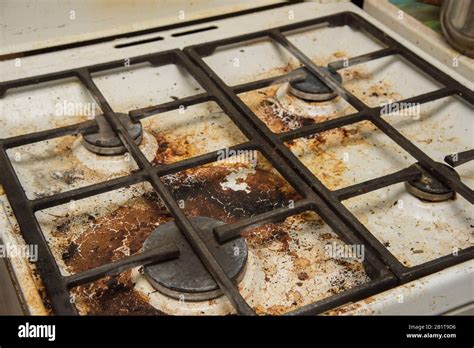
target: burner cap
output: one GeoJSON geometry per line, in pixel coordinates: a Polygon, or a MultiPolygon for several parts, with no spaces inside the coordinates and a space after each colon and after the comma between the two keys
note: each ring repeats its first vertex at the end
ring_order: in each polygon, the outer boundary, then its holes
{"type": "MultiPolygon", "coordinates": [[[[306,67],[302,67],[295,70],[302,72],[307,76],[302,80],[294,80],[289,82],[289,92],[293,95],[301,99],[309,101],[324,101],[329,100],[334,98],[338,95],[323,82],[312,74],[306,67]]],[[[319,67],[323,72],[331,76],[341,83],[342,82],[342,78],[339,73],[330,70],[324,67],[319,67]]]]}
{"type": "MultiPolygon", "coordinates": [[[[223,293],[191,247],[182,233],[173,221],[160,226],[151,233],[144,243],[144,251],[149,249],[172,242],[180,248],[180,257],[174,260],[144,267],[145,276],[155,289],[168,296],[177,299],[183,299],[187,301],[200,301],[209,300],[222,295],[223,293]]],[[[224,223],[220,221],[205,217],[191,217],[190,221],[224,270],[229,278],[236,282],[240,281],[243,276],[248,254],[248,250],[245,240],[240,237],[222,245],[217,242],[213,234],[213,228],[224,223]]]]}
{"type": "MultiPolygon", "coordinates": [[[[418,163],[416,163],[411,166],[416,168],[422,172],[420,177],[408,181],[404,184],[409,192],[416,197],[423,200],[433,202],[438,202],[445,201],[451,199],[454,195],[455,191],[451,188],[440,182],[430,174],[422,168],[422,166],[418,163]]],[[[438,163],[444,166],[451,170],[455,176],[459,177],[459,176],[454,169],[442,163],[438,163]]]]}
{"type": "MultiPolygon", "coordinates": [[[[123,145],[119,138],[112,129],[103,115],[97,115],[95,119],[99,125],[100,129],[99,133],[88,134],[84,135],[82,143],[89,151],[99,155],[119,155],[125,153],[126,149],[123,145]]],[[[114,115],[119,118],[125,126],[137,145],[142,141],[142,126],[140,122],[132,123],[132,122],[127,114],[117,113],[114,115]]]]}

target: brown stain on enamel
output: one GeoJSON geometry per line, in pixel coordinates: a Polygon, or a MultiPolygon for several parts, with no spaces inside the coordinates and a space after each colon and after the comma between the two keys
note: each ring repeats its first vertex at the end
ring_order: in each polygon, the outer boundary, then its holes
{"type": "MultiPolygon", "coordinates": [[[[226,165],[209,165],[191,169],[163,178],[168,187],[174,194],[177,200],[184,203],[184,210],[188,216],[207,216],[229,223],[288,204],[289,200],[297,200],[298,196],[281,177],[268,169],[269,165],[262,165],[246,177],[245,181],[250,188],[250,193],[223,189],[220,184],[224,181],[226,176],[238,169],[242,164],[226,165]],[[259,207],[254,204],[259,200],[263,203],[259,207]]],[[[70,244],[75,252],[65,263],[76,272],[85,270],[124,257],[123,248],[128,248],[131,255],[137,253],[146,237],[160,224],[170,220],[169,214],[165,213],[155,194],[139,198],[134,205],[119,208],[110,215],[94,222],[94,226],[70,244]],[[110,230],[114,231],[112,236],[110,230]]],[[[146,299],[134,291],[129,271],[117,277],[107,278],[77,288],[76,293],[81,296],[89,314],[163,314],[148,304],[146,299]]],[[[333,146],[345,146],[365,141],[359,134],[361,130],[373,130],[371,124],[360,123],[354,128],[353,126],[327,131],[308,138],[290,142],[288,146],[293,150],[301,140],[307,144],[299,144],[311,152],[316,164],[324,165],[324,172],[333,173],[323,177],[323,182],[330,188],[341,184],[341,176],[347,169],[342,159],[328,158],[327,149],[333,146]]],[[[275,242],[280,244],[278,251],[289,254],[293,258],[294,270],[299,280],[303,282],[314,275],[310,260],[301,257],[289,248],[289,243],[292,239],[288,233],[286,224],[284,222],[265,225],[245,231],[243,236],[252,248],[264,248],[275,242]]],[[[158,151],[153,161],[155,165],[166,164],[192,157],[198,151],[189,140],[192,134],[178,136],[165,132],[153,134],[158,143],[158,151]]],[[[266,99],[275,95],[278,86],[273,86],[264,90],[247,93],[241,97],[264,123],[273,131],[280,132],[291,129],[280,117],[275,117],[266,99]]],[[[286,294],[295,303],[291,306],[271,306],[267,308],[256,306],[255,310],[260,314],[282,314],[301,303],[301,295],[293,290],[286,294]]],[[[363,272],[362,266],[347,262],[339,261],[343,267],[354,272],[363,272]]],[[[299,117],[292,118],[302,126],[316,122],[314,119],[303,119],[299,117]]],[[[362,71],[352,71],[350,78],[367,78],[362,71]]],[[[334,294],[344,290],[344,284],[334,284],[334,294]]],[[[291,71],[293,67],[289,65],[280,69],[280,73],[291,71]]],[[[334,238],[334,236],[322,235],[323,240],[334,238]]],[[[332,116],[318,118],[319,122],[327,120],[332,116]]],[[[375,89],[368,98],[372,98],[379,91],[375,89]]],[[[271,276],[272,270],[266,270],[267,275],[271,276]]]]}
{"type": "MultiPolygon", "coordinates": [[[[184,212],[189,216],[206,216],[230,223],[278,207],[287,205],[290,199],[295,201],[299,197],[281,177],[257,166],[254,173],[248,174],[245,180],[251,192],[239,191],[223,188],[221,185],[229,174],[243,165],[233,164],[228,166],[203,166],[164,177],[163,181],[173,193],[178,201],[184,202],[184,212]]],[[[143,196],[135,198],[126,206],[121,207],[104,216],[89,218],[90,227],[69,243],[63,254],[63,259],[70,272],[77,273],[138,253],[146,238],[158,226],[172,219],[164,209],[157,195],[151,192],[143,196]]],[[[105,278],[76,288],[73,292],[77,298],[77,302],[85,313],[95,315],[117,314],[158,315],[162,313],[147,303],[146,298],[134,291],[130,272],[124,272],[118,276],[105,278]]],[[[57,228],[57,233],[64,235],[70,227],[68,223],[62,222],[57,228]]]]}
{"type": "MultiPolygon", "coordinates": [[[[322,182],[326,186],[330,189],[336,189],[351,183],[344,182],[344,174],[348,169],[344,159],[337,156],[335,150],[342,147],[357,145],[372,146],[365,135],[376,132],[381,132],[370,122],[365,121],[334,129],[286,142],[285,144],[322,182]]],[[[281,108],[277,111],[269,100],[277,99],[276,94],[280,86],[276,85],[256,91],[249,92],[239,95],[241,99],[270,130],[275,133],[285,132],[315,123],[327,121],[354,112],[350,105],[330,115],[314,117],[305,117],[299,113],[291,113],[281,108]]],[[[341,71],[345,87],[366,103],[378,105],[387,100],[400,100],[400,95],[391,92],[389,83],[385,81],[380,81],[366,89],[356,86],[356,82],[369,81],[373,77],[362,67],[355,66],[341,71]]],[[[338,57],[344,57],[344,52],[336,52],[333,56],[318,62],[319,65],[324,65],[338,57]]],[[[282,71],[286,72],[291,71],[294,67],[288,64],[282,71]]],[[[288,95],[284,98],[296,98],[288,95]]]]}
{"type": "Polygon", "coordinates": [[[245,182],[249,191],[224,188],[220,185],[226,181],[226,177],[244,165],[237,164],[227,166],[213,165],[194,168],[163,179],[175,194],[176,198],[182,202],[185,211],[192,215],[202,215],[214,218],[229,223],[236,222],[237,220],[287,205],[292,201],[296,201],[299,197],[282,177],[265,169],[257,167],[254,172],[246,175],[245,182]]]}
{"type": "Polygon", "coordinates": [[[197,153],[198,151],[192,143],[188,140],[188,136],[177,137],[172,134],[159,133],[157,134],[153,134],[158,143],[158,147],[156,155],[152,162],[155,165],[159,165],[172,163],[192,157],[194,153],[197,153]]]}
{"type": "Polygon", "coordinates": [[[281,315],[289,311],[291,308],[290,306],[278,305],[274,305],[267,308],[259,305],[257,306],[256,306],[255,310],[258,315],[281,315]]]}
{"type": "Polygon", "coordinates": [[[278,251],[288,251],[289,247],[288,242],[291,238],[286,230],[285,230],[283,225],[277,223],[275,224],[267,224],[263,226],[247,230],[241,234],[251,246],[256,247],[265,247],[274,242],[277,241],[281,243],[281,247],[278,251]]]}
{"type": "MultiPolygon", "coordinates": [[[[163,178],[178,200],[183,200],[185,213],[189,216],[208,216],[229,223],[266,211],[287,205],[290,200],[296,200],[300,198],[282,178],[269,168],[268,163],[258,165],[254,173],[248,174],[245,180],[250,189],[250,193],[223,189],[220,184],[231,172],[238,169],[239,165],[210,165],[192,169],[163,178]]],[[[139,252],[144,240],[158,225],[172,220],[154,193],[131,200],[130,204],[103,216],[91,219],[89,227],[76,238],[65,243],[63,259],[70,273],[77,273],[139,252]]],[[[147,303],[147,298],[135,291],[130,272],[126,271],[115,277],[109,277],[75,288],[73,292],[84,313],[97,315],[118,314],[158,315],[162,313],[147,303]]],[[[288,245],[292,240],[284,221],[247,230],[242,235],[253,248],[263,248],[274,242],[280,243],[279,252],[288,253],[293,259],[294,269],[302,283],[315,273],[310,268],[312,262],[298,256],[288,245]]],[[[362,141],[357,135],[357,130],[342,128],[321,133],[306,139],[308,148],[316,153],[317,163],[322,163],[332,175],[323,181],[330,188],[340,184],[342,173],[347,169],[341,159],[328,160],[325,150],[332,144],[345,145],[362,141]]],[[[198,150],[189,139],[193,134],[176,136],[164,132],[153,134],[158,143],[158,151],[153,161],[155,165],[170,163],[195,156],[198,150]]],[[[247,93],[241,97],[256,114],[274,133],[291,129],[281,118],[275,117],[266,99],[275,95],[277,85],[263,90],[247,93]]],[[[256,306],[257,314],[281,314],[297,306],[302,299],[298,292],[292,291],[286,295],[295,303],[291,306],[271,306],[267,308],[256,306]]],[[[70,151],[75,137],[66,137],[54,151],[58,155],[70,151]]],[[[346,79],[363,79],[371,77],[363,71],[352,69],[350,73],[343,73],[346,79]]],[[[361,91],[362,99],[376,98],[378,94],[385,95],[382,89],[387,86],[381,85],[370,90],[369,97],[361,91]]],[[[315,120],[293,117],[301,126],[316,122],[315,120]]],[[[279,74],[291,71],[297,67],[294,63],[279,69],[279,74]]],[[[57,233],[66,234],[70,228],[68,224],[58,227],[57,233]]],[[[291,150],[297,146],[298,140],[287,143],[291,150]]],[[[334,284],[340,287],[335,292],[344,291],[344,284],[334,284]]],[[[319,122],[330,119],[329,116],[318,119],[319,122]]],[[[348,268],[358,267],[349,263],[348,268]]],[[[371,127],[363,124],[358,127],[371,127]]],[[[302,221],[307,219],[301,214],[302,221]]]]}

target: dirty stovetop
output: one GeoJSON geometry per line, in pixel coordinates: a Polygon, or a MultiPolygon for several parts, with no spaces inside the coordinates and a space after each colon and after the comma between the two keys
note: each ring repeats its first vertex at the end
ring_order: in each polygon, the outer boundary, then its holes
{"type": "MultiPolygon", "coordinates": [[[[231,225],[273,211],[293,207],[305,199],[301,189],[276,167],[266,148],[246,149],[237,155],[181,168],[178,163],[215,151],[232,149],[251,140],[246,128],[237,122],[219,100],[204,100],[180,108],[178,101],[208,92],[207,88],[180,65],[143,63],[91,73],[91,78],[115,112],[146,111],[161,103],[176,103],[175,107],[164,108],[157,114],[142,119],[143,138],[139,146],[142,155],[155,167],[173,166],[178,169],[162,174],[161,180],[187,217],[206,216],[231,225]]],[[[374,123],[367,119],[317,132],[298,134],[300,130],[357,113],[357,108],[339,95],[329,101],[319,102],[304,101],[288,93],[288,82],[282,81],[252,89],[242,87],[254,81],[290,74],[303,63],[269,39],[217,49],[202,60],[229,86],[237,86],[238,100],[253,114],[260,126],[280,137],[286,150],[329,190],[334,191],[403,170],[418,161],[399,146],[374,123]]],[[[237,290],[256,314],[283,314],[324,299],[372,284],[380,277],[371,260],[334,253],[355,240],[328,225],[313,206],[309,206],[274,221],[249,226],[241,233],[248,247],[247,265],[237,290]]],[[[35,216],[62,275],[66,277],[141,253],[144,242],[156,228],[175,219],[150,183],[138,181],[93,195],[36,211],[35,216]]],[[[403,181],[364,194],[349,196],[341,203],[404,268],[417,267],[460,250],[472,250],[474,209],[462,194],[440,204],[423,201],[407,193],[403,181]]],[[[28,199],[39,201],[45,198],[140,172],[140,164],[133,155],[98,156],[83,148],[80,135],[65,135],[5,150],[28,199]]],[[[142,266],[71,288],[71,301],[80,314],[102,315],[227,314],[236,312],[226,296],[199,302],[172,300],[154,289],[144,275],[142,266]]],[[[34,90],[28,87],[10,88],[1,100],[0,139],[91,121],[102,108],[78,79],[68,78],[36,85],[34,90]]],[[[388,112],[383,118],[435,161],[442,162],[446,155],[470,150],[473,144],[472,103],[451,94],[413,106],[406,112],[388,112]]],[[[375,60],[339,68],[343,87],[370,108],[402,101],[440,89],[442,85],[400,55],[387,55],[375,60]]],[[[316,66],[326,66],[385,48],[385,44],[362,31],[343,25],[313,28],[288,34],[287,39],[308,56],[316,66]]],[[[47,312],[52,313],[51,302],[33,265],[29,273],[42,300],[47,312]]],[[[12,240],[21,243],[21,233],[9,203],[5,205],[12,240]]],[[[463,184],[472,187],[474,179],[471,163],[456,169],[463,184]]],[[[381,291],[396,283],[391,273],[390,280],[371,292],[381,291]]]]}

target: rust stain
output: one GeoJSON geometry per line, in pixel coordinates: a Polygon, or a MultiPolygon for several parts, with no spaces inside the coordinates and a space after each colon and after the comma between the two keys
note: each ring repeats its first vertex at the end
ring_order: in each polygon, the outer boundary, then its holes
{"type": "MultiPolygon", "coordinates": [[[[63,259],[70,265],[75,272],[81,272],[119,259],[138,252],[147,236],[159,225],[170,220],[166,213],[163,212],[163,208],[149,200],[143,199],[135,199],[132,206],[127,206],[121,207],[106,216],[95,219],[92,215],[89,220],[91,227],[79,236],[76,240],[72,241],[67,250],[62,255],[63,259]]],[[[59,234],[65,228],[64,223],[58,226],[59,234]]]]}
{"type": "Polygon", "coordinates": [[[265,247],[272,243],[272,242],[277,241],[281,243],[281,247],[278,251],[287,251],[289,248],[288,242],[291,238],[287,232],[283,228],[282,224],[268,224],[263,226],[245,231],[242,235],[251,246],[256,247],[265,247]]]}
{"type": "Polygon", "coordinates": [[[292,274],[289,278],[285,278],[285,285],[280,284],[282,275],[279,270],[284,264],[275,262],[263,262],[262,269],[265,275],[265,285],[262,291],[267,292],[273,297],[282,298],[281,303],[258,304],[254,307],[258,314],[267,315],[281,314],[346,290],[367,280],[362,264],[353,260],[335,259],[325,252],[324,245],[330,244],[334,242],[341,243],[339,236],[327,229],[319,216],[312,212],[291,216],[281,223],[272,223],[246,231],[245,238],[260,260],[270,260],[280,254],[280,260],[285,263],[289,261],[290,268],[285,268],[284,274],[292,274]],[[327,278],[327,284],[314,291],[314,281],[327,278]]]}
{"type": "Polygon", "coordinates": [[[292,308],[289,306],[278,305],[274,305],[267,308],[265,308],[262,306],[256,306],[255,310],[258,315],[281,315],[289,311],[292,308]]]}
{"type": "Polygon", "coordinates": [[[167,164],[175,162],[186,159],[192,157],[193,153],[197,153],[198,151],[192,143],[188,140],[188,136],[175,137],[173,134],[159,133],[154,135],[158,144],[158,149],[155,157],[152,162],[156,165],[167,164]]]}
{"type": "Polygon", "coordinates": [[[247,217],[280,207],[287,206],[291,200],[296,201],[299,197],[283,178],[274,172],[258,166],[253,173],[247,175],[245,181],[250,191],[225,189],[220,185],[226,181],[227,176],[243,165],[237,164],[235,165],[211,165],[187,170],[164,178],[169,188],[174,192],[177,199],[182,201],[185,210],[192,215],[202,215],[218,219],[225,222],[234,222],[241,218],[247,217]]]}
{"type": "MultiPolygon", "coordinates": [[[[235,166],[203,166],[165,177],[164,180],[177,199],[184,201],[184,211],[189,216],[207,216],[227,222],[232,222],[287,204],[288,200],[299,198],[282,178],[264,169],[256,168],[255,173],[248,175],[246,182],[251,192],[227,190],[221,186],[227,175],[235,170],[235,166]]],[[[76,238],[65,241],[62,256],[63,260],[71,273],[81,272],[139,252],[145,239],[159,225],[172,219],[164,209],[158,196],[151,192],[131,200],[128,204],[100,217],[91,216],[87,218],[89,227],[76,238]]],[[[133,290],[130,272],[125,272],[115,277],[108,277],[74,289],[77,304],[83,314],[102,315],[117,314],[156,315],[163,314],[147,303],[146,299],[133,290]]],[[[60,219],[56,228],[55,236],[67,235],[71,225],[70,219],[60,219]]],[[[249,244],[254,242],[249,236],[249,244]]],[[[278,237],[284,240],[285,235],[278,237]]]]}
{"type": "Polygon", "coordinates": [[[358,303],[355,303],[351,304],[336,308],[329,311],[325,312],[325,315],[337,316],[344,315],[357,309],[361,307],[362,305],[358,303]]]}
{"type": "MultiPolygon", "coordinates": [[[[160,205],[152,200],[141,198],[136,198],[127,206],[121,207],[106,216],[96,218],[92,216],[88,218],[90,227],[76,239],[72,240],[61,255],[70,272],[77,273],[138,253],[145,239],[159,224],[169,221],[169,217],[160,205]]],[[[87,314],[116,315],[128,314],[143,315],[154,315],[162,314],[151,306],[133,290],[133,285],[130,279],[130,272],[128,271],[114,277],[107,277],[86,285],[78,287],[73,291],[82,310],[86,309],[87,314]]],[[[58,227],[58,233],[64,234],[70,226],[62,222],[58,227]]]]}
{"type": "MultiPolygon", "coordinates": [[[[337,155],[336,150],[344,146],[359,145],[373,146],[367,139],[365,135],[379,131],[371,122],[363,121],[346,127],[338,128],[290,141],[285,144],[329,189],[335,189],[350,184],[344,181],[344,174],[348,169],[344,160],[337,155]]],[[[277,95],[280,85],[275,85],[255,91],[248,92],[240,95],[241,99],[272,132],[279,133],[299,128],[304,126],[337,118],[355,111],[349,104],[341,109],[337,108],[328,114],[322,114],[317,116],[304,114],[305,110],[298,108],[291,112],[272,102],[277,99],[277,95]]],[[[344,86],[365,103],[371,105],[380,105],[385,102],[399,100],[401,95],[392,92],[390,83],[386,81],[374,81],[372,76],[364,66],[356,66],[341,70],[344,86]]],[[[324,66],[330,62],[345,57],[345,51],[336,52],[329,57],[312,59],[319,65],[324,66]]],[[[265,75],[273,76],[291,71],[298,67],[294,62],[287,65],[273,70],[265,75]]],[[[321,107],[321,103],[315,102],[315,107],[321,107]]],[[[339,96],[333,101],[338,104],[339,96]]],[[[296,105],[290,99],[289,105],[296,105]]],[[[296,98],[288,95],[284,98],[296,98]]],[[[314,103],[305,103],[310,107],[314,103]]]]}
{"type": "MultiPolygon", "coordinates": [[[[277,117],[273,111],[270,103],[267,101],[269,97],[274,97],[279,86],[273,86],[262,90],[250,92],[243,94],[240,97],[245,104],[254,112],[256,116],[260,118],[270,129],[272,131],[276,133],[282,133],[280,132],[291,130],[286,122],[285,124],[285,117],[277,117]]],[[[291,116],[293,115],[288,115],[288,121],[296,118],[291,116]]]]}
{"type": "Polygon", "coordinates": [[[291,150],[308,168],[312,172],[330,189],[338,188],[348,184],[344,180],[344,174],[348,169],[345,160],[336,154],[338,148],[363,144],[361,145],[371,146],[370,142],[366,139],[365,135],[370,132],[378,131],[376,127],[371,123],[367,121],[363,121],[356,124],[319,133],[313,136],[299,139],[285,143],[291,150]]]}

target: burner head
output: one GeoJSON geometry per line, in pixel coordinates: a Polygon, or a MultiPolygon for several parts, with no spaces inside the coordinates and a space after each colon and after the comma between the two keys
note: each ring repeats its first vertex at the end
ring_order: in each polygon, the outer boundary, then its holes
{"type": "MultiPolygon", "coordinates": [[[[306,67],[302,67],[295,70],[302,72],[307,76],[301,80],[294,80],[289,82],[289,92],[296,97],[304,100],[311,101],[326,101],[334,98],[338,95],[331,89],[322,81],[314,76],[306,67]]],[[[319,67],[323,72],[331,76],[341,83],[342,82],[342,78],[339,73],[330,70],[324,67],[319,67]]]]}
{"type": "MultiPolygon", "coordinates": [[[[100,130],[98,133],[88,134],[84,135],[82,142],[85,148],[94,153],[100,155],[120,155],[126,152],[126,150],[119,138],[112,129],[103,115],[97,115],[95,119],[99,125],[100,130]]],[[[114,115],[120,119],[137,145],[141,143],[143,132],[141,122],[133,123],[127,114],[117,113],[114,115]]]]}
{"type": "MultiPolygon", "coordinates": [[[[180,251],[180,255],[177,259],[144,267],[145,276],[155,289],[168,296],[179,300],[192,301],[203,301],[212,299],[222,295],[223,293],[191,247],[182,233],[173,221],[160,226],[151,233],[144,243],[144,251],[171,242],[176,244],[180,251]]],[[[213,228],[224,223],[220,221],[205,217],[191,217],[190,221],[224,270],[229,278],[238,283],[244,274],[248,253],[246,242],[242,237],[235,239],[224,244],[219,244],[213,234],[213,228]]]]}
{"type": "MultiPolygon", "coordinates": [[[[418,162],[411,166],[414,166],[422,172],[421,176],[415,179],[410,180],[405,183],[406,188],[411,194],[420,199],[431,202],[437,202],[446,201],[450,199],[454,196],[455,192],[453,189],[440,182],[427,172],[422,167],[418,162]]],[[[452,171],[454,176],[460,177],[459,176],[454,169],[442,163],[439,163],[452,171]]]]}

